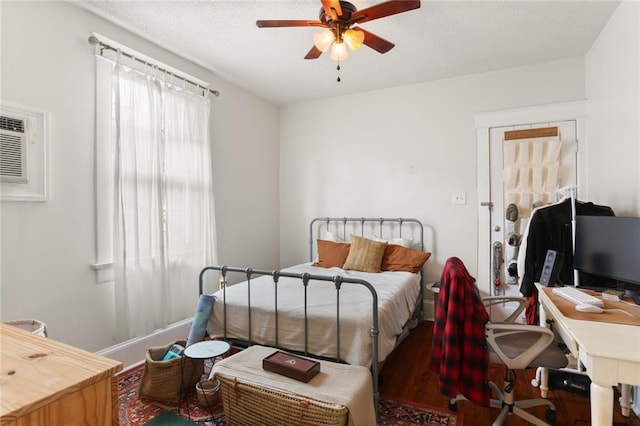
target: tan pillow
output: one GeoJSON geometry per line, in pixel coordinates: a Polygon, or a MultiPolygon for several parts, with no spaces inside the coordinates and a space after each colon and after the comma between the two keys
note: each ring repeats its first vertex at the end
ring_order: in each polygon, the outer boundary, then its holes
{"type": "Polygon", "coordinates": [[[371,272],[375,273],[380,272],[380,267],[387,243],[385,242],[380,242],[352,235],[351,238],[351,248],[342,269],[346,269],[367,272],[371,272]]]}
{"type": "Polygon", "coordinates": [[[318,260],[312,264],[315,266],[327,268],[334,267],[342,267],[348,255],[350,248],[350,244],[343,242],[336,242],[324,240],[317,240],[318,260]]]}
{"type": "Polygon", "coordinates": [[[426,261],[430,258],[431,254],[430,252],[423,252],[393,244],[388,244],[385,250],[381,265],[381,271],[403,271],[415,273],[419,272],[426,261]]]}

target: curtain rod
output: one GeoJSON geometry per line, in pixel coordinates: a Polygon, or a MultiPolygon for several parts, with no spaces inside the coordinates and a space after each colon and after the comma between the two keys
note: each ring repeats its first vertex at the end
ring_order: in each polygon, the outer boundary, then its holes
{"type": "MultiPolygon", "coordinates": [[[[101,49],[100,55],[102,56],[102,51],[105,49],[110,50],[116,52],[120,51],[121,54],[142,64],[149,65],[149,62],[138,58],[135,55],[128,53],[101,40],[95,35],[91,35],[88,39],[88,42],[92,45],[98,45],[101,49]]],[[[176,78],[177,78],[204,90],[208,91],[216,97],[220,95],[220,91],[207,88],[198,83],[176,74],[173,72],[162,67],[155,66],[160,71],[169,74],[176,78]]]]}

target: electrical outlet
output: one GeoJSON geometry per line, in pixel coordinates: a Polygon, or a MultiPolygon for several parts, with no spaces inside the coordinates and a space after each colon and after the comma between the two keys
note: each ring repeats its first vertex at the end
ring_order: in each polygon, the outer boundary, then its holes
{"type": "Polygon", "coordinates": [[[452,204],[463,205],[467,204],[466,203],[466,192],[456,192],[452,193],[452,204]]]}

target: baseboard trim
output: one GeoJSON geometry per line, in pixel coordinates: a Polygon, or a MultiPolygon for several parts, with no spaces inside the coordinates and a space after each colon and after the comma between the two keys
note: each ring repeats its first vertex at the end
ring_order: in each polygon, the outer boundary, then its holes
{"type": "Polygon", "coordinates": [[[186,340],[190,331],[192,319],[187,319],[182,321],[172,324],[161,330],[156,331],[146,336],[129,340],[110,347],[97,352],[97,354],[112,359],[122,362],[124,367],[124,371],[128,370],[137,366],[144,362],[146,351],[149,347],[165,345],[176,340],[186,340]]]}

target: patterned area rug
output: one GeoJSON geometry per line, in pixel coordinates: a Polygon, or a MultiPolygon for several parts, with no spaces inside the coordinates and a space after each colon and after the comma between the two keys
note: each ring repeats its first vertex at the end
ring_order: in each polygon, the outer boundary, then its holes
{"type": "Polygon", "coordinates": [[[401,426],[462,426],[462,413],[451,413],[437,408],[414,402],[405,402],[386,399],[381,399],[379,403],[379,421],[378,426],[388,426],[392,425],[401,426]]]}
{"type": "MultiPolygon", "coordinates": [[[[119,377],[119,399],[120,407],[119,414],[120,426],[140,426],[148,424],[155,425],[167,424],[164,419],[176,418],[178,414],[184,420],[195,422],[200,425],[213,426],[221,426],[226,424],[222,403],[218,402],[211,407],[211,412],[206,408],[200,406],[195,393],[189,398],[188,405],[183,403],[181,407],[139,398],[138,391],[144,366],[143,365],[122,373],[119,377]]],[[[462,426],[462,415],[458,413],[450,413],[444,410],[412,402],[384,399],[380,401],[379,420],[378,426],[462,426]]]]}

